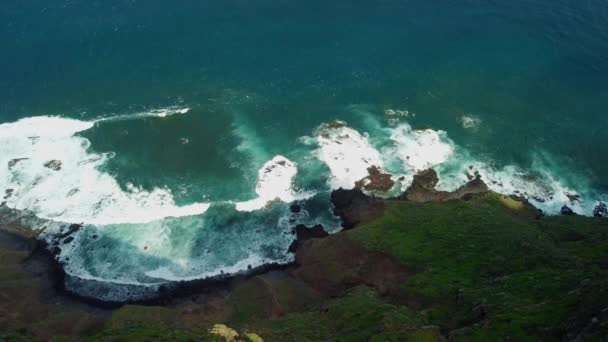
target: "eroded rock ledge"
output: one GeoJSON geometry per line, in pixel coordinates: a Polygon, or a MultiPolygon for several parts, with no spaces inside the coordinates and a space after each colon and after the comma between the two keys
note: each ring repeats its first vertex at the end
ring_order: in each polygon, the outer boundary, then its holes
{"type": "MultiPolygon", "coordinates": [[[[334,213],[341,218],[345,230],[351,229],[361,223],[370,221],[381,216],[384,210],[386,201],[403,200],[407,200],[417,202],[439,202],[457,199],[468,199],[475,195],[490,192],[487,186],[480,177],[476,177],[458,189],[452,192],[440,191],[436,190],[435,188],[439,180],[436,171],[432,169],[428,169],[420,172],[413,177],[412,183],[407,190],[396,198],[386,200],[366,195],[360,187],[356,187],[352,190],[339,189],[332,192],[331,196],[331,200],[334,207],[334,213]]],[[[385,174],[381,174],[381,179],[386,180],[385,174]]],[[[369,172],[376,174],[374,170],[369,172]]]]}
{"type": "Polygon", "coordinates": [[[439,181],[436,171],[432,169],[429,169],[418,173],[414,176],[413,181],[409,188],[399,198],[417,202],[429,202],[434,201],[438,202],[456,199],[466,199],[474,195],[487,192],[490,190],[479,176],[476,177],[458,189],[452,192],[440,191],[436,190],[435,188],[439,181]]]}

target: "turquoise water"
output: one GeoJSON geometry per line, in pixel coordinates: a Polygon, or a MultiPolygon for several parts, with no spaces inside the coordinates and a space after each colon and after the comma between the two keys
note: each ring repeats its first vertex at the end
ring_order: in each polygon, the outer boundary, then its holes
{"type": "MultiPolygon", "coordinates": [[[[0,172],[0,191],[12,190],[5,204],[54,223],[47,226],[49,240],[66,223],[85,223],[72,242],[62,244],[60,257],[75,280],[74,291],[100,298],[99,292],[79,280],[154,286],[178,279],[197,279],[274,262],[283,263],[293,260],[287,249],[293,238],[291,227],[297,223],[322,223],[332,232],[340,228],[327,199],[332,188],[353,186],[356,179],[366,176],[365,165],[379,164],[386,171],[406,178],[399,186],[405,188],[413,172],[432,166],[440,173],[440,188],[453,189],[467,180],[465,173],[479,172],[495,191],[523,195],[548,214],[556,214],[564,204],[587,216],[608,192],[608,158],[603,150],[608,138],[608,2],[602,0],[424,1],[420,0],[350,1],[184,1],[174,4],[158,1],[49,2],[39,1],[9,1],[0,8],[0,41],[2,45],[0,71],[0,163],[27,158],[0,172]],[[43,166],[52,159],[63,162],[60,171],[43,166]],[[296,216],[288,208],[296,200],[305,209],[296,216]],[[347,126],[335,128],[320,126],[341,119],[347,126]],[[267,177],[259,170],[275,166],[267,177]]],[[[120,299],[127,295],[117,290],[103,299],[120,299]]]]}

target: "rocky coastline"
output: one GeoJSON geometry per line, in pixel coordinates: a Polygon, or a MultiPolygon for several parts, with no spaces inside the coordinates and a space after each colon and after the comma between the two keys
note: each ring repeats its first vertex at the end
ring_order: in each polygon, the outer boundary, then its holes
{"type": "MultiPolygon", "coordinates": [[[[237,324],[264,319],[280,320],[292,313],[310,309],[317,303],[324,303],[333,298],[338,298],[358,288],[365,287],[390,303],[399,303],[416,310],[429,305],[433,300],[404,289],[403,285],[418,272],[418,266],[405,264],[393,254],[384,251],[367,248],[351,236],[349,231],[383,217],[386,210],[401,202],[430,203],[471,201],[491,193],[480,177],[475,177],[453,193],[435,190],[438,180],[436,172],[431,169],[416,174],[411,185],[404,193],[394,198],[383,199],[366,195],[361,187],[350,190],[337,190],[332,192],[331,199],[336,216],[341,218],[344,230],[330,236],[322,226],[308,227],[301,225],[294,227],[294,241],[289,250],[295,254],[295,262],[287,265],[268,265],[235,275],[187,282],[178,282],[159,288],[157,295],[146,300],[121,303],[79,296],[65,289],[65,274],[60,264],[55,261],[52,247],[37,239],[35,233],[17,225],[0,224],[0,247],[5,267],[19,274],[14,284],[0,286],[9,286],[8,296],[13,298],[0,306],[3,313],[19,312],[12,318],[0,318],[0,331],[8,331],[44,340],[57,336],[76,337],[98,333],[114,322],[112,318],[126,311],[135,310],[143,315],[140,319],[147,323],[151,311],[154,321],[158,310],[174,314],[173,326],[207,334],[212,323],[231,322],[237,324]],[[66,310],[79,319],[77,325],[55,324],[54,315],[66,310]],[[23,317],[51,323],[38,326],[29,324],[23,317]],[[34,289],[19,286],[26,283],[35,284],[34,289]]],[[[543,216],[523,199],[495,195],[508,206],[519,209],[518,214],[536,221],[543,216]]],[[[387,189],[386,177],[372,169],[367,188],[387,189]],[[374,184],[375,180],[384,184],[374,184]]],[[[423,330],[436,341],[450,335],[450,328],[431,328],[423,330]]],[[[80,228],[73,224],[59,239],[69,239],[71,234],[80,228]]],[[[300,210],[295,203],[291,210],[300,210]]],[[[9,272],[3,279],[11,277],[9,272]]]]}

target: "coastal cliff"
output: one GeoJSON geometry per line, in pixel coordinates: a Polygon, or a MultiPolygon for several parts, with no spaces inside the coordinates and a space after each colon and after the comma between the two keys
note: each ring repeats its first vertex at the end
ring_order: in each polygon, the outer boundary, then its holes
{"type": "Polygon", "coordinates": [[[320,227],[295,227],[296,240],[292,246],[296,262],[288,267],[272,268],[228,279],[214,285],[170,294],[156,302],[100,307],[79,301],[57,287],[59,271],[32,235],[19,235],[20,229],[3,225],[0,241],[2,268],[0,283],[0,330],[7,340],[48,340],[62,336],[77,340],[118,340],[141,339],[155,340],[266,341],[308,340],[313,341],[379,341],[506,340],[583,340],[600,338],[608,333],[608,220],[576,216],[544,217],[534,208],[521,200],[489,192],[481,179],[476,178],[455,192],[435,191],[436,173],[431,170],[417,174],[410,188],[397,198],[383,199],[368,196],[361,189],[333,191],[332,198],[335,214],[343,220],[344,230],[331,236],[320,227]]]}

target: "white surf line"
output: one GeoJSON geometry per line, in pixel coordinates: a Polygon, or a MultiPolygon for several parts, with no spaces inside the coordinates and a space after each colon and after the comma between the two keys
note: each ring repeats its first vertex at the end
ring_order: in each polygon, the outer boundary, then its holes
{"type": "MultiPolygon", "coordinates": [[[[100,225],[130,223],[145,223],[169,217],[191,216],[204,213],[209,207],[210,203],[197,203],[181,206],[175,204],[171,191],[166,188],[155,188],[149,191],[128,183],[125,191],[113,176],[99,169],[111,157],[112,153],[93,153],[89,151],[90,141],[75,134],[88,129],[94,126],[94,121],[84,121],[58,117],[40,116],[21,119],[11,123],[0,124],[0,190],[4,196],[2,200],[10,208],[32,211],[37,217],[59,222],[70,222],[95,224],[100,225]]],[[[168,111],[162,110],[151,115],[167,115],[168,111]]],[[[184,112],[184,108],[176,112],[184,112]]]]}
{"type": "Polygon", "coordinates": [[[170,107],[149,110],[131,114],[125,114],[112,116],[93,120],[94,123],[103,122],[107,122],[133,120],[154,117],[163,118],[174,115],[185,114],[189,112],[191,108],[185,107],[179,107],[174,106],[170,107]]]}

